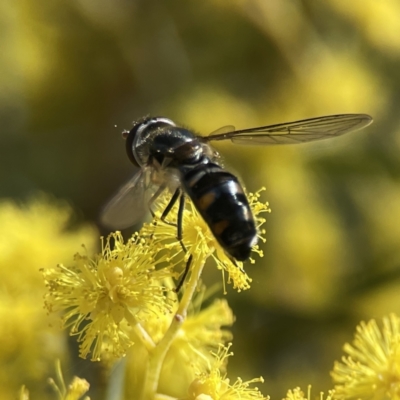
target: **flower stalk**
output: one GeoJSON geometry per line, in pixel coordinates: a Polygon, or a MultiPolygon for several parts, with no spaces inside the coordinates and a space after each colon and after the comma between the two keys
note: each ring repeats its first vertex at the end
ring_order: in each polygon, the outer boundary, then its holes
{"type": "Polygon", "coordinates": [[[169,327],[164,336],[154,349],[149,354],[149,361],[147,369],[145,381],[142,394],[142,400],[154,399],[156,396],[160,374],[164,359],[170,347],[182,326],[187,316],[187,311],[199,282],[204,265],[204,261],[200,263],[194,263],[189,280],[188,281],[177,311],[169,327]]]}

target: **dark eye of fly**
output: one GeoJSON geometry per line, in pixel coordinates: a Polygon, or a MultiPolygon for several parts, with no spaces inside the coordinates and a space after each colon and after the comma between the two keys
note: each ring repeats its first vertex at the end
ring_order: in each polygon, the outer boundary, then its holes
{"type": "Polygon", "coordinates": [[[133,127],[130,131],[125,131],[123,132],[123,136],[126,140],[126,151],[129,159],[135,166],[139,167],[139,165],[136,160],[133,153],[133,143],[137,133],[139,129],[149,118],[145,118],[136,122],[133,127]]]}
{"type": "Polygon", "coordinates": [[[145,131],[149,130],[153,131],[157,129],[171,125],[170,121],[163,118],[151,118],[147,117],[141,119],[136,122],[131,130],[126,134],[123,133],[123,136],[126,140],[126,149],[128,157],[135,166],[140,167],[136,159],[134,154],[133,149],[136,137],[139,131],[140,131],[141,136],[145,131]]]}

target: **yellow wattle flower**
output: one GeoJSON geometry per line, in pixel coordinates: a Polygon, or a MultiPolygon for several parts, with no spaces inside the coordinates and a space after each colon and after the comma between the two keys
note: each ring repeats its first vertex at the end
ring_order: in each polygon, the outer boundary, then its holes
{"type": "Polygon", "coordinates": [[[43,270],[43,274],[48,291],[45,297],[45,305],[49,312],[58,311],[63,311],[62,324],[64,328],[69,327],[71,335],[77,335],[80,346],[80,356],[84,358],[92,352],[91,360],[99,360],[104,343],[115,358],[121,357],[134,342],[121,327],[121,322],[125,321],[133,326],[137,321],[144,320],[157,313],[162,314],[171,312],[171,306],[166,295],[169,289],[161,284],[162,280],[171,275],[167,268],[156,270],[156,265],[164,261],[161,257],[157,262],[153,257],[154,249],[151,243],[145,242],[136,235],[125,243],[120,233],[116,232],[108,237],[99,255],[93,258],[77,254],[74,259],[74,264],[69,267],[59,265],[55,268],[43,270]]]}
{"type": "MultiPolygon", "coordinates": [[[[39,193],[28,201],[23,203],[5,199],[0,199],[0,356],[0,375],[1,399],[14,399],[22,383],[32,386],[32,382],[44,382],[48,375],[48,371],[55,358],[66,359],[66,341],[63,333],[51,327],[51,322],[43,309],[43,297],[45,293],[40,268],[70,259],[71,255],[82,242],[86,243],[89,249],[93,249],[98,235],[96,228],[86,224],[71,230],[71,222],[73,218],[73,210],[67,203],[39,193]]],[[[45,398],[44,384],[32,390],[37,398],[45,398]]],[[[20,394],[20,398],[28,398],[28,391],[24,388],[20,394]]]]}
{"type": "Polygon", "coordinates": [[[335,399],[361,399],[365,400],[372,399],[376,400],[383,399],[400,399],[400,318],[393,313],[383,319],[383,327],[379,328],[377,322],[372,319],[367,323],[361,322],[357,329],[353,343],[344,345],[344,350],[348,356],[342,358],[341,362],[336,362],[332,372],[332,376],[336,384],[335,389],[335,399]]]}

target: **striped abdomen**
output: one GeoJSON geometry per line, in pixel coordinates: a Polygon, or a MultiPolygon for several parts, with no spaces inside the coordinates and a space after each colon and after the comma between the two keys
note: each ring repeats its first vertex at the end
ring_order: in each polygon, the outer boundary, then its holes
{"type": "Polygon", "coordinates": [[[224,170],[217,164],[210,163],[199,165],[193,169],[188,170],[183,166],[180,171],[183,173],[182,184],[186,192],[207,224],[220,245],[224,248],[226,252],[239,261],[243,261],[249,258],[251,249],[257,243],[257,233],[253,216],[248,201],[238,180],[235,176],[224,170]]]}

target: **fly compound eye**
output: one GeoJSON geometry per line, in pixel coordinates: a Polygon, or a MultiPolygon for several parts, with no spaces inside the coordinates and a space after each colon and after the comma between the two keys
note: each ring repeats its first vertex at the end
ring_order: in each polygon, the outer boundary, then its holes
{"type": "Polygon", "coordinates": [[[135,166],[140,167],[140,166],[135,156],[135,152],[134,148],[137,136],[139,136],[139,131],[141,131],[142,126],[146,124],[148,118],[144,118],[140,120],[135,122],[133,128],[129,131],[125,130],[122,134],[123,138],[127,139],[126,140],[126,148],[127,154],[129,159],[135,166]]]}
{"type": "Polygon", "coordinates": [[[161,117],[145,117],[135,122],[133,127],[128,133],[127,131],[123,133],[123,136],[126,140],[126,149],[128,157],[132,163],[136,166],[141,167],[146,161],[146,157],[144,153],[146,153],[142,147],[145,141],[144,139],[150,131],[168,126],[176,127],[175,123],[171,120],[167,118],[161,117]]]}

